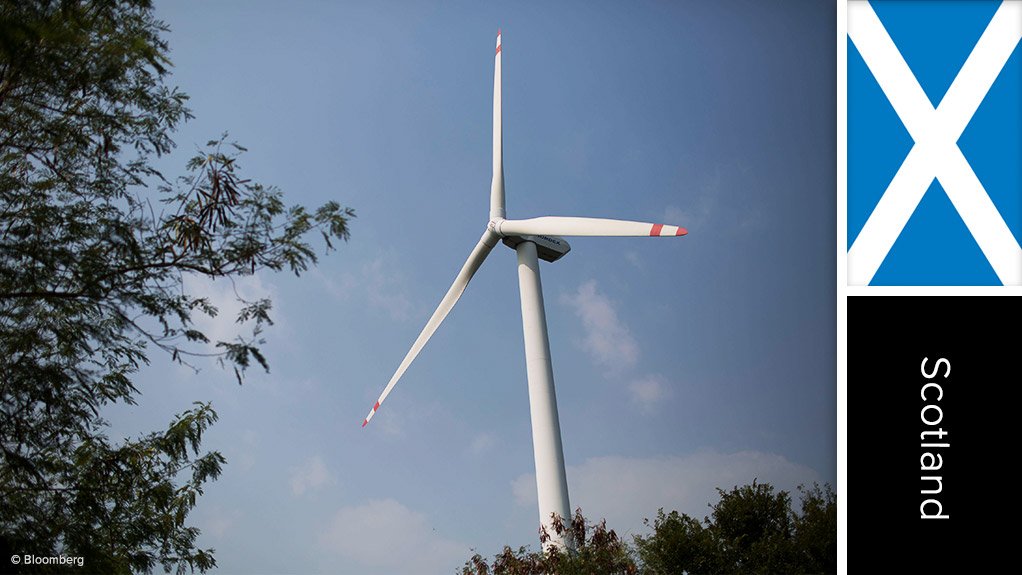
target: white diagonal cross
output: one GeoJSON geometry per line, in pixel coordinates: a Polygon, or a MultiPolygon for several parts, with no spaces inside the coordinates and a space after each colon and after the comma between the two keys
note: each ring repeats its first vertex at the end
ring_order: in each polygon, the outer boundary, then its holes
{"type": "Polygon", "coordinates": [[[914,75],[869,3],[860,1],[848,2],[848,35],[915,143],[848,252],[848,282],[852,285],[868,285],[932,182],[936,177],[1003,285],[1022,285],[1022,250],[956,143],[1022,37],[1022,2],[1007,0],[1002,3],[937,108],[933,108],[914,75]]]}

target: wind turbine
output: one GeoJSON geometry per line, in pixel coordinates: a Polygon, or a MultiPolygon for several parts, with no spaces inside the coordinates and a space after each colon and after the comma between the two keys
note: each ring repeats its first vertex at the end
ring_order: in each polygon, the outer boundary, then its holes
{"type": "Polygon", "coordinates": [[[496,40],[493,107],[492,175],[489,218],[486,229],[449,289],[402,361],[362,424],[366,426],[415,358],[460,298],[472,277],[499,240],[517,252],[521,304],[540,519],[555,543],[570,546],[570,540],[556,536],[552,526],[553,514],[565,519],[571,518],[545,314],[538,259],[554,262],[571,250],[569,244],[559,236],[613,236],[674,237],[687,235],[687,229],[678,226],[598,218],[549,216],[520,220],[506,219],[502,148],[501,77],[501,34],[499,29],[496,40]]]}

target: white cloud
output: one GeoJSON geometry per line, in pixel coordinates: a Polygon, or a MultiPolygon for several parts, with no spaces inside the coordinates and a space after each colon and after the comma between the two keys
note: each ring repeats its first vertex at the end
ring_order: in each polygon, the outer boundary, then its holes
{"type": "Polygon", "coordinates": [[[582,347],[601,365],[616,370],[634,366],[638,359],[639,353],[638,344],[626,326],[622,324],[610,300],[598,292],[595,279],[581,284],[575,293],[562,295],[561,302],[573,307],[577,316],[581,319],[586,334],[582,342],[582,347]]]}
{"type": "Polygon", "coordinates": [[[693,221],[691,215],[686,211],[676,206],[671,205],[666,208],[664,212],[664,222],[668,224],[684,227],[692,224],[685,224],[688,222],[693,221]]]}
{"type": "MultiPolygon", "coordinates": [[[[401,438],[405,436],[404,431],[407,418],[403,409],[386,403],[380,410],[386,410],[386,415],[382,417],[379,412],[369,425],[381,432],[389,438],[401,438]]],[[[378,393],[377,389],[372,391],[378,393]]]]}
{"type": "MultiPolygon", "coordinates": [[[[186,274],[183,279],[183,287],[186,293],[206,298],[219,311],[215,317],[210,317],[200,312],[192,314],[195,328],[203,332],[210,341],[211,348],[219,341],[233,342],[238,335],[250,336],[252,332],[244,333],[236,322],[238,312],[246,305],[239,298],[251,302],[266,298],[276,300],[276,289],[272,284],[263,281],[259,275],[243,276],[232,279],[212,280],[203,276],[186,274]]],[[[271,310],[270,314],[275,324],[279,324],[282,318],[271,310]]]]}
{"type": "Polygon", "coordinates": [[[762,230],[769,224],[761,206],[763,198],[772,197],[773,189],[751,188],[746,184],[749,167],[739,159],[718,163],[715,167],[702,169],[702,175],[679,182],[679,186],[692,192],[686,194],[687,199],[684,206],[668,205],[663,212],[665,223],[679,225],[687,228],[701,237],[703,233],[721,234],[747,233],[762,230]]]}
{"type": "Polygon", "coordinates": [[[432,527],[425,516],[406,507],[394,499],[371,500],[364,505],[344,507],[337,511],[326,530],[320,537],[320,544],[327,553],[338,555],[349,561],[358,563],[360,568],[349,566],[351,572],[375,572],[399,574],[410,573],[451,573],[472,554],[469,545],[445,538],[432,527]]]}
{"type": "Polygon", "coordinates": [[[645,269],[645,265],[641,257],[638,252],[629,250],[624,253],[624,256],[627,261],[636,268],[640,270],[645,269]]]}
{"type": "Polygon", "coordinates": [[[318,268],[313,268],[309,273],[321,283],[325,289],[331,296],[340,301],[347,301],[356,289],[356,282],[354,277],[349,274],[343,274],[336,280],[325,274],[318,268]]]}
{"type": "MultiPolygon", "coordinates": [[[[400,439],[406,437],[409,432],[431,426],[443,421],[449,421],[454,417],[448,407],[438,400],[419,397],[411,408],[406,404],[399,402],[391,402],[383,404],[368,426],[374,427],[374,433],[379,432],[391,439],[400,439]]],[[[367,388],[365,397],[373,397],[367,401],[373,401],[378,397],[379,389],[367,388]]]]}
{"type": "Polygon", "coordinates": [[[381,255],[363,266],[362,271],[366,293],[370,306],[384,310],[393,320],[403,320],[408,319],[412,306],[405,288],[407,284],[399,267],[390,260],[394,257],[386,253],[381,255]]]}
{"type": "Polygon", "coordinates": [[[249,471],[257,464],[257,459],[256,454],[261,444],[259,432],[253,429],[246,429],[241,434],[241,441],[235,443],[233,448],[228,458],[231,462],[232,467],[236,467],[245,473],[249,471]]]}
{"type": "MultiPolygon", "coordinates": [[[[771,483],[777,490],[789,490],[797,502],[796,486],[820,480],[819,474],[809,467],[792,462],[779,455],[753,451],[745,451],[729,454],[707,452],[681,457],[634,458],[621,456],[591,458],[580,465],[567,467],[571,509],[580,507],[586,517],[592,520],[606,519],[608,526],[623,535],[645,533],[643,518],[654,518],[660,507],[667,511],[676,510],[700,519],[711,513],[708,504],[719,500],[716,488],[726,489],[751,483],[755,478],[761,483],[771,483]]],[[[512,481],[512,492],[519,505],[536,506],[536,487],[534,474],[525,474],[512,481]]]]}
{"type": "Polygon", "coordinates": [[[522,474],[511,482],[512,493],[517,504],[522,505],[534,505],[538,503],[537,488],[535,481],[535,474],[522,474]]]}
{"type": "Polygon", "coordinates": [[[225,510],[219,506],[215,506],[205,513],[205,517],[197,523],[203,534],[207,534],[219,539],[223,539],[232,530],[234,526],[242,517],[237,509],[225,510]]]}
{"type": "Polygon", "coordinates": [[[354,296],[356,302],[363,302],[373,309],[381,310],[394,320],[403,321],[409,318],[412,310],[412,304],[406,288],[408,282],[392,251],[378,253],[376,257],[362,265],[357,274],[344,273],[336,280],[326,277],[322,278],[326,290],[338,300],[347,301],[354,296]]]}
{"type": "Polygon", "coordinates": [[[478,455],[486,452],[493,448],[496,444],[496,438],[489,433],[484,432],[477,435],[472,441],[469,448],[472,453],[478,455]]]}
{"type": "Polygon", "coordinates": [[[301,496],[307,491],[321,487],[335,481],[334,477],[330,474],[321,456],[317,455],[310,458],[301,466],[291,468],[290,484],[292,492],[295,496],[301,496]]]}
{"type": "Polygon", "coordinates": [[[656,374],[652,374],[632,381],[628,384],[628,388],[634,402],[638,403],[644,410],[652,410],[658,403],[667,398],[670,394],[670,388],[664,377],[656,374]]]}

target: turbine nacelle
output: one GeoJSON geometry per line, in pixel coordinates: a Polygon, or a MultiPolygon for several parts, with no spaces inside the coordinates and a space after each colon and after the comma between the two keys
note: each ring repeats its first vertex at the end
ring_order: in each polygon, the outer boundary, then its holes
{"type": "Polygon", "coordinates": [[[503,236],[502,243],[515,250],[519,244],[525,241],[533,242],[536,246],[538,258],[548,262],[554,262],[558,260],[569,252],[571,248],[568,242],[562,238],[543,235],[519,235],[515,236],[503,236]]]}

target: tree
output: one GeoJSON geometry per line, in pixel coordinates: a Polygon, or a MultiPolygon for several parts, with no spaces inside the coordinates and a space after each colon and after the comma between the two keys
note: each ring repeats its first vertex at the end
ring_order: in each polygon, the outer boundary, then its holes
{"type": "Polygon", "coordinates": [[[775,492],[772,485],[754,482],[750,485],[735,487],[729,491],[718,489],[721,501],[711,506],[713,512],[701,523],[685,514],[658,512],[651,535],[635,537],[636,548],[645,573],[654,574],[681,573],[704,574],[836,573],[836,497],[831,487],[798,488],[802,495],[802,510],[800,514],[792,509],[790,495],[785,491],[775,492]]]}
{"type": "Polygon", "coordinates": [[[642,565],[644,574],[657,575],[692,573],[718,573],[724,571],[713,534],[697,520],[685,514],[680,514],[675,510],[666,515],[661,507],[653,524],[654,534],[647,536],[637,536],[635,540],[637,552],[642,565]]]}
{"type": "Polygon", "coordinates": [[[550,543],[550,536],[541,525],[540,540],[544,550],[537,552],[530,551],[528,547],[519,547],[517,552],[506,545],[502,552],[495,556],[492,565],[477,553],[465,563],[461,571],[461,575],[540,575],[547,574],[570,575],[586,575],[597,573],[604,575],[635,575],[638,571],[627,545],[621,541],[613,530],[607,529],[605,520],[593,525],[583,517],[581,509],[577,509],[570,524],[566,525],[560,517],[553,516],[552,526],[558,536],[564,536],[572,542],[575,548],[572,553],[562,547],[550,543]]]}
{"type": "Polygon", "coordinates": [[[775,492],[771,484],[757,484],[755,480],[752,485],[736,487],[728,493],[718,488],[721,499],[713,508],[710,525],[716,540],[723,564],[730,568],[732,573],[791,573],[797,571],[791,560],[791,542],[793,530],[793,521],[790,495],[785,491],[775,492]]]}
{"type": "Polygon", "coordinates": [[[575,547],[574,554],[549,543],[549,536],[541,529],[541,551],[535,553],[525,546],[514,550],[507,546],[490,562],[477,553],[464,564],[460,575],[619,574],[668,575],[793,574],[828,574],[837,572],[837,527],[836,496],[830,486],[799,487],[802,501],[801,514],[793,511],[789,492],[774,490],[772,485],[755,481],[751,484],[726,490],[717,488],[721,499],[711,506],[712,514],[701,521],[675,511],[666,514],[661,507],[652,525],[648,519],[644,522],[653,529],[652,534],[634,537],[634,549],[619,539],[614,531],[606,528],[605,520],[592,526],[577,509],[570,526],[554,517],[553,525],[558,534],[568,534],[575,547]]]}
{"type": "Polygon", "coordinates": [[[836,495],[830,485],[820,486],[815,484],[811,489],[800,487],[802,511],[795,521],[794,546],[798,555],[796,560],[804,569],[806,573],[837,573],[837,514],[836,495]]]}
{"type": "Polygon", "coordinates": [[[353,211],[331,202],[311,212],[300,206],[285,207],[281,191],[242,178],[238,160],[244,149],[221,136],[190,160],[182,177],[168,180],[154,166],[155,159],[173,150],[172,132],[190,117],[185,94],[165,83],[170,66],[165,25],[154,17],[150,0],[0,0],[0,424],[0,557],[18,553],[50,556],[63,554],[84,557],[89,571],[116,572],[208,569],[216,565],[212,550],[195,549],[197,530],[185,522],[204,484],[220,475],[223,456],[200,451],[202,432],[217,419],[211,405],[199,405],[172,421],[167,430],[113,445],[104,433],[101,409],[114,402],[133,403],[138,391],[131,379],[155,349],[186,365],[208,355],[233,370],[239,384],[252,362],[269,369],[260,348],[262,328],[271,324],[269,300],[245,301],[237,320],[252,335],[213,343],[194,325],[195,314],[213,316],[218,312],[207,299],[185,290],[185,276],[232,279],[267,270],[288,270],[299,275],[318,260],[306,237],[317,231],[330,251],[334,240],[347,240],[353,211]]]}

